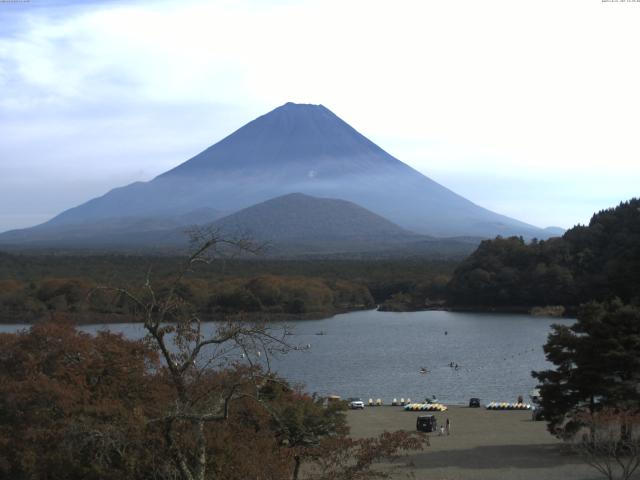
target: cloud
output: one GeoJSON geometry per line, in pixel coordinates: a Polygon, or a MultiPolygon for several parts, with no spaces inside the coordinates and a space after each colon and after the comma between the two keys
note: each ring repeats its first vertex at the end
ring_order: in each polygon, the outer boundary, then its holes
{"type": "MultiPolygon", "coordinates": [[[[221,1],[211,2],[34,2],[24,7],[1,6],[0,18],[7,27],[0,35],[0,123],[4,138],[0,146],[0,190],[17,181],[16,169],[29,173],[36,191],[23,190],[24,197],[38,194],[38,181],[52,192],[42,199],[51,215],[82,200],[77,196],[56,198],[54,183],[70,177],[93,187],[77,190],[88,197],[101,194],[121,180],[146,180],[184,160],[254,117],[288,101],[322,103],[395,156],[478,203],[535,224],[558,223],[565,226],[588,219],[574,205],[591,206],[603,199],[620,200],[638,193],[628,180],[640,178],[640,148],[635,140],[640,126],[640,68],[632,60],[640,35],[636,27],[640,11],[635,4],[621,5],[579,0],[526,2],[501,0],[441,2],[403,1],[399,2],[314,0],[298,2],[221,1]],[[518,184],[519,202],[514,202],[513,184],[518,184]]],[[[19,190],[13,205],[0,208],[16,219],[23,203],[19,190]]]]}

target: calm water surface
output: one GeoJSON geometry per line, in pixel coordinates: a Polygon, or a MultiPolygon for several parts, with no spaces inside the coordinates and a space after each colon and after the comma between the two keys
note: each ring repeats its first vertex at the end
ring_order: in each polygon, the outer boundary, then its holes
{"type": "MultiPolygon", "coordinates": [[[[479,397],[484,401],[515,401],[519,393],[526,397],[535,384],[529,373],[533,370],[548,368],[542,348],[553,323],[571,324],[574,320],[533,317],[525,315],[464,313],[434,311],[403,313],[364,311],[343,314],[327,319],[289,323],[295,334],[287,338],[293,343],[312,346],[308,351],[297,351],[275,358],[271,367],[290,381],[306,385],[306,390],[323,394],[337,394],[345,397],[380,398],[387,403],[394,397],[416,400],[435,395],[443,403],[458,404],[468,402],[469,397],[479,397]],[[450,362],[458,363],[457,371],[449,366],[450,362]],[[419,372],[423,367],[430,371],[426,375],[419,372]]],[[[93,332],[103,329],[120,332],[131,338],[139,338],[145,334],[140,323],[81,326],[84,331],[93,332]]],[[[0,331],[15,331],[25,325],[1,325],[0,331]]]]}

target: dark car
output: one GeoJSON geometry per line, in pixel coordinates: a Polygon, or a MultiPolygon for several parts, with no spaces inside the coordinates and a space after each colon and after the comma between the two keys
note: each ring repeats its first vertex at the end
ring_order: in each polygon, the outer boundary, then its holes
{"type": "Polygon", "coordinates": [[[469,407],[472,408],[478,408],[481,406],[480,403],[480,399],[474,397],[469,400],[469,407]]]}
{"type": "Polygon", "coordinates": [[[432,415],[428,415],[422,416],[417,417],[416,426],[416,430],[424,432],[432,432],[436,431],[437,427],[437,423],[436,418],[432,415]]]}

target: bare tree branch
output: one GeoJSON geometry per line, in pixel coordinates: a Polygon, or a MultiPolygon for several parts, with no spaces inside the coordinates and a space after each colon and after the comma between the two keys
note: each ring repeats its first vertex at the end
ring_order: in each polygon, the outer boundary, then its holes
{"type": "Polygon", "coordinates": [[[160,352],[176,395],[173,408],[161,417],[148,422],[162,425],[165,440],[171,452],[180,475],[185,480],[202,480],[213,477],[211,472],[207,472],[207,443],[205,433],[205,423],[226,421],[229,417],[232,403],[237,400],[251,398],[274,415],[259,397],[261,379],[256,374],[257,365],[263,364],[270,369],[270,355],[279,352],[286,352],[291,348],[285,340],[285,335],[275,336],[265,324],[248,324],[239,319],[233,319],[219,325],[212,334],[204,335],[201,320],[191,306],[179,293],[186,276],[200,264],[207,264],[231,254],[256,254],[262,247],[245,237],[225,238],[219,230],[210,228],[193,231],[191,253],[164,290],[156,290],[153,285],[151,268],[147,270],[141,296],[126,288],[98,287],[121,295],[133,304],[135,316],[140,319],[147,332],[147,340],[160,352]],[[247,375],[242,381],[220,386],[201,386],[215,368],[214,362],[228,360],[233,351],[242,351],[247,375]],[[182,441],[187,432],[191,432],[192,443],[182,441]],[[253,394],[246,392],[249,387],[253,390],[253,394]]]}

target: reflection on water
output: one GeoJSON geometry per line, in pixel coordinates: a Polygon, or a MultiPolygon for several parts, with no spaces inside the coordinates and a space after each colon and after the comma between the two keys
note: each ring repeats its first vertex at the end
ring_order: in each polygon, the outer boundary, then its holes
{"type": "MultiPolygon", "coordinates": [[[[312,344],[307,351],[294,351],[273,360],[272,368],[292,382],[306,385],[306,390],[323,394],[337,394],[345,397],[380,398],[387,404],[393,397],[418,400],[435,395],[440,401],[450,404],[465,404],[470,397],[479,397],[484,401],[515,401],[520,393],[526,397],[535,384],[529,372],[547,367],[542,347],[553,323],[571,324],[572,320],[529,317],[525,315],[458,313],[433,311],[402,313],[366,311],[343,314],[327,319],[289,323],[295,333],[287,338],[293,343],[301,345],[312,344]]],[[[107,326],[97,325],[80,327],[85,331],[92,332],[107,328],[133,338],[141,338],[144,334],[141,324],[115,324],[107,326]]],[[[25,325],[2,325],[0,331],[15,331],[25,325]]]]}

